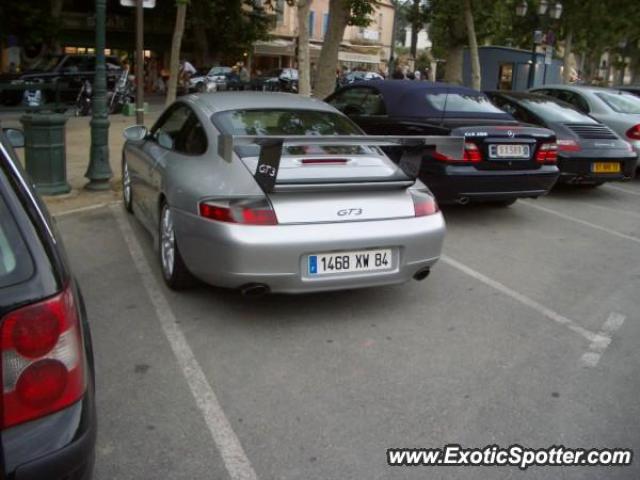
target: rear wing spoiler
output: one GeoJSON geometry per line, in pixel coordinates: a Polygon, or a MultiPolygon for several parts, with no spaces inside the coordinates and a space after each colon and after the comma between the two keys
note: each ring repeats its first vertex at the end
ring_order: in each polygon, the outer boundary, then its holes
{"type": "Polygon", "coordinates": [[[273,192],[275,186],[283,147],[306,145],[397,147],[402,149],[402,155],[398,165],[404,173],[415,180],[419,172],[421,161],[425,148],[433,149],[442,155],[451,158],[463,158],[464,137],[440,136],[375,136],[363,135],[325,136],[301,135],[279,136],[257,136],[220,134],[218,141],[218,153],[226,162],[233,162],[234,147],[245,145],[258,145],[260,150],[258,163],[254,177],[261,188],[267,193],[273,192]]]}

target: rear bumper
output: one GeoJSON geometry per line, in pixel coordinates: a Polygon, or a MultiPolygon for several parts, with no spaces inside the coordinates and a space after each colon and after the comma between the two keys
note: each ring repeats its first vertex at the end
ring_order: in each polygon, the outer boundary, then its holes
{"type": "Polygon", "coordinates": [[[92,396],[85,396],[85,399],[59,412],[15,428],[3,433],[3,446],[5,453],[6,475],[16,480],[90,480],[93,472],[96,437],[95,409],[92,396]]]}
{"type": "Polygon", "coordinates": [[[440,213],[424,217],[374,221],[266,226],[253,226],[229,224],[207,220],[184,211],[173,211],[177,242],[186,265],[193,274],[207,283],[228,288],[236,288],[253,283],[266,284],[272,292],[291,293],[302,293],[359,288],[404,283],[420,270],[431,267],[440,257],[445,231],[444,219],[440,213]],[[308,254],[344,251],[375,249],[390,248],[394,251],[391,270],[382,272],[352,273],[314,277],[307,275],[308,254]]]}
{"type": "Polygon", "coordinates": [[[637,162],[637,157],[623,158],[594,158],[590,157],[584,158],[573,157],[575,158],[560,157],[558,161],[558,166],[561,172],[561,176],[559,181],[567,183],[588,183],[625,180],[633,178],[637,162]],[[591,168],[595,162],[612,163],[620,163],[620,173],[594,173],[591,168]]]}
{"type": "Polygon", "coordinates": [[[482,201],[518,198],[534,198],[548,193],[559,177],[559,169],[555,166],[542,166],[536,170],[515,170],[509,171],[479,170],[472,166],[456,166],[448,165],[438,174],[432,174],[421,176],[421,180],[430,188],[440,203],[452,203],[465,199],[482,201]]]}

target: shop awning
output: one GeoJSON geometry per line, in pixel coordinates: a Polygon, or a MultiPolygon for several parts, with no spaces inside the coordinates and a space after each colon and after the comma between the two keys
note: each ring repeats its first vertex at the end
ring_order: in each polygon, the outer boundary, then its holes
{"type": "Polygon", "coordinates": [[[369,54],[343,51],[339,51],[338,56],[338,60],[342,62],[363,63],[374,64],[378,64],[381,62],[379,54],[369,54]]]}
{"type": "Polygon", "coordinates": [[[281,39],[275,39],[270,41],[259,41],[255,42],[253,51],[256,55],[279,56],[295,56],[295,46],[293,41],[281,39]]]}

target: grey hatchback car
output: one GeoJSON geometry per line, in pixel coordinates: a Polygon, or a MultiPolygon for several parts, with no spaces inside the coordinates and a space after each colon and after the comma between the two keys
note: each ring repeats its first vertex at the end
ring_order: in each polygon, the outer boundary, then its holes
{"type": "Polygon", "coordinates": [[[451,155],[462,155],[462,138],[443,137],[367,137],[348,118],[324,102],[291,94],[247,92],[225,92],[184,96],[166,110],[149,132],[143,126],[128,127],[123,152],[123,193],[126,210],[133,211],[155,238],[164,279],[171,288],[185,288],[194,276],[212,285],[238,289],[245,295],[259,295],[269,292],[301,293],[385,285],[425,278],[440,255],[445,231],[445,222],[430,191],[416,177],[421,150],[427,147],[451,155]],[[403,161],[398,165],[391,161],[379,147],[401,147],[403,161]]]}

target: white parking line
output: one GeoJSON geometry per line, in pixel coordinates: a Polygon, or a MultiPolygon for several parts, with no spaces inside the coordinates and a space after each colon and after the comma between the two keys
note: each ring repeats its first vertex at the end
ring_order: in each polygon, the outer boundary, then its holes
{"type": "Polygon", "coordinates": [[[52,213],[52,216],[56,218],[75,214],[90,211],[109,206],[121,204],[123,202],[120,200],[115,200],[117,201],[96,204],[77,208],[64,211],[57,213],[52,213]]]}
{"type": "Polygon", "coordinates": [[[586,367],[595,367],[598,363],[602,355],[611,342],[611,337],[615,331],[621,327],[625,320],[625,316],[615,312],[610,314],[608,318],[603,325],[602,328],[598,334],[600,338],[591,343],[587,352],[585,352],[581,358],[581,363],[586,367]]]}
{"type": "Polygon", "coordinates": [[[441,255],[441,261],[484,283],[517,301],[531,308],[550,320],[562,325],[591,342],[599,342],[603,341],[601,335],[593,332],[579,325],[572,320],[554,311],[534,300],[516,291],[497,281],[490,278],[466,265],[459,262],[446,255],[441,255]]]}
{"type": "Polygon", "coordinates": [[[539,210],[576,223],[604,232],[616,237],[631,241],[640,245],[640,238],[617,231],[606,227],[571,216],[533,203],[532,201],[525,201],[527,200],[519,202],[519,204],[539,210]]]}
{"type": "Polygon", "coordinates": [[[640,196],[640,192],[632,191],[622,187],[614,185],[608,184],[604,186],[606,187],[605,188],[614,190],[626,193],[631,195],[640,196]]]}
{"type": "Polygon", "coordinates": [[[111,209],[127,245],[132,259],[155,310],[163,331],[173,351],[198,407],[202,414],[215,444],[218,449],[227,470],[232,480],[256,480],[257,476],[238,439],[222,409],[214,392],[192,351],[184,335],[178,326],[171,308],[145,258],[142,249],[121,209],[112,205],[111,209]]]}
{"type": "Polygon", "coordinates": [[[608,207],[600,205],[592,204],[594,203],[583,202],[582,205],[586,205],[590,208],[594,208],[603,210],[624,215],[628,215],[636,218],[640,218],[640,213],[623,209],[612,207],[608,207]]]}

